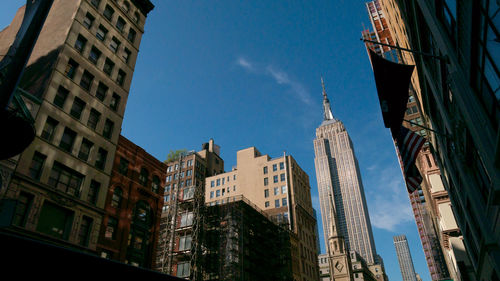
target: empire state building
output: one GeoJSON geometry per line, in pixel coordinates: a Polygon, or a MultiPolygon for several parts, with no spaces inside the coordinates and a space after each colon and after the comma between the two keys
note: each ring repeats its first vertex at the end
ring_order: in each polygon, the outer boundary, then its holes
{"type": "Polygon", "coordinates": [[[342,122],[333,116],[322,79],[323,95],[323,121],[316,131],[316,137],[314,141],[315,157],[315,165],[324,235],[325,239],[331,235],[332,224],[339,223],[336,227],[343,237],[347,248],[350,252],[354,251],[369,265],[378,264],[382,262],[377,255],[362,182],[358,162],[354,152],[353,144],[342,122]],[[329,195],[333,195],[334,212],[338,219],[334,220],[329,199],[329,195]]]}

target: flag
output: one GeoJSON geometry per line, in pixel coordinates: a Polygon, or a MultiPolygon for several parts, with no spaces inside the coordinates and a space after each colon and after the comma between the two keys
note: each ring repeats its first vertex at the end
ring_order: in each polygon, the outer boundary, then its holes
{"type": "Polygon", "coordinates": [[[410,193],[414,192],[419,186],[423,179],[415,164],[416,156],[417,156],[426,140],[414,132],[402,126],[401,125],[399,131],[397,134],[395,140],[396,145],[401,167],[408,191],[410,193]]]}
{"type": "Polygon", "coordinates": [[[414,69],[414,65],[399,64],[385,59],[378,55],[373,50],[368,49],[369,55],[373,70],[377,90],[385,127],[390,128],[393,135],[398,131],[403,121],[409,95],[409,86],[411,81],[411,77],[414,69]]]}

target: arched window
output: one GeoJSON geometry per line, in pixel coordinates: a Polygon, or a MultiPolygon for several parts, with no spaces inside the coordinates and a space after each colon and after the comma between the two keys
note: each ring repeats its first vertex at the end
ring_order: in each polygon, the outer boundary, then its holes
{"type": "Polygon", "coordinates": [[[138,24],[140,20],[140,16],[138,12],[135,12],[134,15],[134,21],[138,24]]]}
{"type": "Polygon", "coordinates": [[[111,202],[111,206],[115,208],[120,208],[122,200],[123,192],[121,188],[120,187],[116,187],[113,193],[111,202]]]}
{"type": "Polygon", "coordinates": [[[154,193],[158,193],[159,192],[160,180],[158,176],[154,175],[152,181],[152,190],[154,193]]]}
{"type": "Polygon", "coordinates": [[[149,173],[147,169],[143,167],[141,170],[139,177],[139,183],[144,186],[147,186],[148,176],[149,178],[149,173]]]}
{"type": "Polygon", "coordinates": [[[130,8],[130,5],[128,1],[124,1],[122,4],[121,8],[122,6],[122,8],[125,12],[129,12],[130,8]]]}

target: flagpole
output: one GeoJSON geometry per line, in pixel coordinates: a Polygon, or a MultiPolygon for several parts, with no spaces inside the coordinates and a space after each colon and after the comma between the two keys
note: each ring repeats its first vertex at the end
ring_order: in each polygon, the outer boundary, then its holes
{"type": "Polygon", "coordinates": [[[441,60],[442,60],[448,63],[448,57],[444,56],[438,56],[427,53],[422,52],[400,47],[387,44],[362,38],[360,40],[364,41],[362,42],[367,42],[380,45],[385,46],[396,49],[413,53],[418,54],[424,56],[435,58],[441,60]]]}
{"type": "Polygon", "coordinates": [[[441,133],[429,128],[413,122],[405,119],[402,120],[411,124],[419,127],[433,132],[437,134],[442,136],[446,137],[449,135],[441,133]]]}

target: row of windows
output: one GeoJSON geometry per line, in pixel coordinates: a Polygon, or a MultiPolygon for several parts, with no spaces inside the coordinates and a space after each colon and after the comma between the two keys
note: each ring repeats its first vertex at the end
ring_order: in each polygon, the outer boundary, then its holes
{"type": "MultiPolygon", "coordinates": [[[[115,24],[114,25],[118,32],[122,35],[125,31],[126,21],[119,15],[115,24]]],[[[90,29],[94,23],[95,17],[91,13],[87,12],[83,22],[83,25],[88,29],[90,29]]],[[[106,5],[102,15],[111,23],[113,16],[115,12],[112,6],[106,5]]],[[[126,37],[129,42],[134,43],[136,36],[137,32],[131,27],[129,27],[128,32],[126,37]]],[[[98,37],[102,42],[104,39],[104,35],[102,39],[98,36],[98,37]]],[[[98,10],[98,5],[94,5],[95,6],[98,10]]],[[[102,25],[98,26],[104,28],[102,25]]],[[[107,29],[104,29],[106,32],[107,34],[107,29]]]]}
{"type": "MultiPolygon", "coordinates": [[[[129,2],[127,1],[123,1],[120,6],[120,7],[125,14],[128,14],[130,11],[131,13],[131,7],[129,2]]],[[[140,16],[138,12],[136,10],[132,16],[135,23],[138,24],[139,24],[140,18],[140,16]]],[[[90,0],[91,4],[98,10],[101,2],[101,0],[90,0]]],[[[106,13],[108,17],[110,12],[111,14],[109,20],[111,20],[111,17],[114,12],[114,11],[109,5],[105,5],[107,6],[105,10],[109,10],[104,13],[106,13]],[[111,8],[111,10],[108,9],[111,8]]],[[[117,2],[118,1],[114,0],[114,2],[117,2]]]]}
{"type": "MultiPolygon", "coordinates": [[[[73,221],[74,212],[55,205],[46,200],[41,209],[39,222],[37,226],[37,231],[59,238],[66,240],[68,239],[71,228],[69,223],[73,221]],[[57,221],[51,220],[50,221],[49,216],[59,215],[65,219],[57,221]],[[60,221],[69,222],[66,224],[59,224],[60,221]]],[[[17,226],[25,227],[26,223],[34,201],[34,195],[23,191],[21,191],[19,195],[12,223],[17,226]]],[[[87,216],[82,216],[79,226],[77,236],[77,243],[82,246],[87,247],[89,243],[89,239],[93,224],[93,219],[87,216]]]]}
{"type": "MultiPolygon", "coordinates": [[[[93,81],[95,77],[92,73],[87,70],[84,70],[80,80],[79,84],[82,88],[88,92],[91,92],[93,81]]],[[[70,58],[66,67],[64,71],[64,75],[73,80],[79,65],[77,62],[70,58]]],[[[102,81],[100,81],[96,90],[95,96],[102,101],[105,99],[106,93],[109,87],[105,85],[102,81]]],[[[119,69],[115,80],[118,85],[123,86],[125,81],[126,73],[121,69],[119,69]]],[[[114,67],[114,63],[110,60],[106,59],[103,70],[107,75],[111,75],[111,71],[112,71],[114,67]]],[[[112,107],[112,105],[109,106],[112,107]]]]}
{"type": "MultiPolygon", "coordinates": [[[[192,160],[182,161],[181,162],[181,169],[184,169],[185,167],[189,167],[193,166],[193,160],[191,159],[192,160]]],[[[168,166],[167,168],[167,172],[172,172],[174,170],[178,170],[179,168],[179,164],[177,163],[178,164],[168,166]]]]}
{"type": "MultiPolygon", "coordinates": [[[[276,199],[274,202],[274,206],[275,208],[284,207],[288,205],[287,202],[287,198],[285,197],[286,198],[281,198],[281,207],[280,204],[280,199],[276,199]]],[[[269,201],[265,201],[265,206],[266,208],[270,207],[270,203],[269,201]]]]}
{"type": "MultiPolygon", "coordinates": [[[[273,191],[275,196],[280,194],[280,188],[281,190],[281,194],[286,194],[287,190],[287,186],[285,185],[284,185],[280,187],[274,187],[273,191]]],[[[264,192],[264,197],[267,198],[269,197],[269,189],[265,189],[264,192]]]]}
{"type": "MultiPolygon", "coordinates": [[[[215,191],[210,191],[210,199],[215,197],[225,196],[227,190],[228,195],[229,194],[231,189],[232,188],[228,187],[226,188],[219,189],[214,192],[215,191]]],[[[233,192],[236,191],[236,186],[233,186],[233,192]]]]}
{"type": "MultiPolygon", "coordinates": [[[[229,176],[225,177],[224,175],[224,177],[214,180],[211,181],[210,186],[211,187],[213,187],[223,185],[227,182],[228,183],[230,182],[230,178],[232,178],[229,176]]],[[[236,180],[236,175],[233,175],[233,180],[236,180]]]]}
{"type": "MultiPolygon", "coordinates": [[[[272,167],[272,171],[277,171],[278,169],[278,164],[273,164],[272,167]]],[[[279,165],[279,169],[282,170],[284,169],[284,162],[280,162],[279,165]]],[[[263,173],[266,174],[268,173],[268,168],[269,167],[265,166],[263,168],[263,173]]]]}
{"type": "MultiPolygon", "coordinates": [[[[147,187],[149,182],[149,171],[144,167],[142,167],[138,178],[139,182],[142,186],[147,187]]],[[[119,173],[125,176],[128,176],[129,166],[129,161],[122,157],[121,156],[119,165],[118,170],[119,173]]],[[[154,193],[158,193],[160,190],[160,179],[157,175],[153,175],[151,182],[151,189],[154,193]]]]}
{"type": "Polygon", "coordinates": [[[185,177],[191,177],[192,175],[193,171],[191,168],[190,170],[179,172],[181,173],[176,173],[172,176],[173,175],[168,175],[166,178],[166,182],[170,182],[173,180],[171,179],[176,180],[180,178],[181,179],[185,177]]]}
{"type": "MultiPolygon", "coordinates": [[[[85,176],[74,170],[54,160],[54,162],[47,184],[56,189],[65,193],[81,199],[95,205],[97,203],[99,191],[100,191],[101,185],[98,181],[91,180],[86,198],[81,198],[81,188],[83,181],[84,183],[85,176]]],[[[32,159],[29,169],[29,176],[36,180],[40,180],[43,169],[46,159],[46,155],[36,151],[32,159]]]]}
{"type": "MultiPolygon", "coordinates": [[[[65,127],[58,147],[70,154],[72,154],[73,149],[77,134],[77,133],[68,127],[65,127]]],[[[45,139],[46,141],[51,142],[55,133],[56,129],[60,122],[48,116],[45,125],[41,134],[41,138],[45,139]]],[[[91,152],[94,146],[93,142],[83,137],[78,154],[76,156],[80,159],[84,161],[88,161],[91,152]]],[[[100,146],[97,150],[97,157],[94,164],[95,167],[102,170],[105,168],[106,160],[108,153],[109,152],[100,146]]],[[[106,132],[112,131],[113,123],[109,124],[108,121],[105,125],[105,130],[103,134],[109,134],[106,132]]]]}
{"type": "MultiPolygon", "coordinates": [[[[286,180],[285,175],[285,173],[283,173],[279,175],[279,181],[283,182],[284,181],[286,180]]],[[[269,184],[269,180],[266,176],[264,179],[264,186],[267,186],[269,184]]],[[[278,175],[274,175],[273,178],[273,183],[278,183],[278,175]]]]}
{"type": "MultiPolygon", "coordinates": [[[[82,114],[85,109],[87,105],[84,101],[77,97],[75,97],[71,108],[69,114],[76,119],[81,120],[82,114]]],[[[101,119],[101,113],[94,108],[90,108],[89,116],[87,121],[86,126],[95,131],[101,119]]],[[[69,91],[60,85],[53,102],[59,108],[63,109],[69,93],[69,91]]],[[[44,138],[50,141],[53,131],[59,122],[48,116],[46,124],[42,133],[42,138],[44,133],[48,135],[44,138]]],[[[114,122],[107,118],[106,118],[102,132],[102,136],[110,140],[113,134],[114,126],[114,122]]],[[[112,100],[112,105],[116,106],[119,102],[120,98],[119,96],[114,94],[112,100]]]]}

